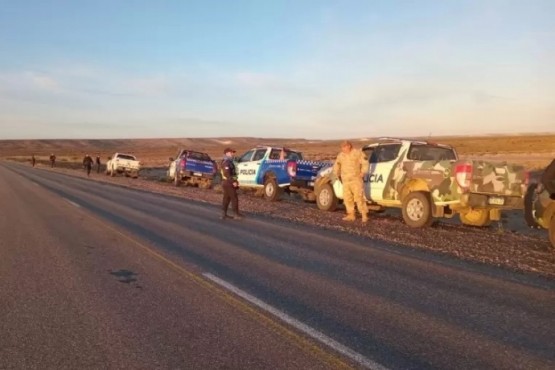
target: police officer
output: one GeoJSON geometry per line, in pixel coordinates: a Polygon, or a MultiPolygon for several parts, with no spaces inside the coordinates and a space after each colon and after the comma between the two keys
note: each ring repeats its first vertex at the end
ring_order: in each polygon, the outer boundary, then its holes
{"type": "Polygon", "coordinates": [[[101,165],[101,160],[100,155],[99,153],[96,157],[97,173],[100,173],[101,165]]]}
{"type": "Polygon", "coordinates": [[[86,171],[88,177],[90,175],[93,164],[93,159],[87,154],[86,154],[83,160],[83,165],[86,171]]]}
{"type": "Polygon", "coordinates": [[[223,210],[221,218],[224,220],[233,218],[237,219],[241,219],[244,217],[239,211],[237,189],[239,187],[236,170],[233,160],[233,155],[236,151],[231,148],[226,148],[224,151],[224,157],[221,163],[220,172],[222,177],[223,199],[223,210]],[[234,215],[233,217],[227,214],[230,202],[233,209],[234,215]]]}
{"type": "Polygon", "coordinates": [[[543,173],[541,179],[541,183],[546,190],[552,195],[555,194],[555,158],[546,168],[543,173]]]}
{"type": "Polygon", "coordinates": [[[31,159],[32,165],[32,167],[35,167],[36,163],[36,158],[34,154],[33,154],[31,159]]]}
{"type": "Polygon", "coordinates": [[[344,202],[347,214],[343,219],[345,221],[353,221],[356,219],[355,212],[355,202],[362,217],[362,222],[365,223],[368,221],[368,208],[363,196],[363,177],[368,173],[369,167],[368,157],[361,151],[353,148],[352,144],[348,141],[344,141],[341,145],[341,151],[338,155],[333,168],[334,175],[342,181],[343,187],[344,202]]]}
{"type": "Polygon", "coordinates": [[[51,154],[49,160],[50,158],[51,167],[52,169],[55,165],[56,157],[53,153],[51,154]]]}

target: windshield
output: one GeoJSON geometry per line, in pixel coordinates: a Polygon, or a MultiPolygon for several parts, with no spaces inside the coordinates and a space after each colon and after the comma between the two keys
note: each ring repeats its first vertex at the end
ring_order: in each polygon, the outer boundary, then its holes
{"type": "Polygon", "coordinates": [[[133,160],[133,161],[137,159],[134,156],[130,155],[123,154],[119,154],[118,153],[117,158],[129,160],[133,160]]]}
{"type": "Polygon", "coordinates": [[[211,158],[207,155],[209,154],[198,152],[188,152],[188,158],[203,161],[211,161],[211,158]]]}
{"type": "Polygon", "coordinates": [[[407,157],[409,160],[428,161],[457,160],[456,155],[453,149],[451,148],[428,144],[412,144],[407,157]]]}

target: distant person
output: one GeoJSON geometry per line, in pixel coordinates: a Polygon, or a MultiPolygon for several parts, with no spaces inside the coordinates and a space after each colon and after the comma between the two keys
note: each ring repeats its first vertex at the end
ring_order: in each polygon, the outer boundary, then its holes
{"type": "Polygon", "coordinates": [[[224,151],[224,157],[221,163],[220,171],[222,177],[223,199],[223,206],[221,219],[223,220],[233,218],[242,220],[243,216],[239,211],[237,190],[239,186],[235,165],[233,161],[233,155],[236,151],[230,148],[226,148],[224,151]],[[230,203],[231,203],[234,213],[233,217],[227,214],[230,203]]]}
{"type": "Polygon", "coordinates": [[[55,167],[56,157],[54,154],[51,154],[49,158],[51,164],[51,168],[54,168],[55,167]]]}
{"type": "Polygon", "coordinates": [[[33,154],[31,159],[32,167],[35,167],[36,163],[36,159],[34,154],[33,154]]]}
{"type": "Polygon", "coordinates": [[[101,160],[100,155],[99,153],[96,157],[95,161],[96,163],[97,169],[97,173],[100,173],[101,165],[101,160]]]}
{"type": "Polygon", "coordinates": [[[83,160],[83,165],[86,171],[88,177],[90,175],[94,161],[93,160],[88,154],[86,154],[83,160]]]}
{"type": "Polygon", "coordinates": [[[368,209],[363,194],[363,177],[368,173],[369,167],[369,162],[366,156],[361,150],[355,149],[349,141],[344,141],[341,145],[341,151],[338,155],[333,167],[334,174],[342,181],[344,194],[344,202],[347,214],[343,219],[345,221],[353,221],[356,219],[355,212],[355,203],[362,216],[362,222],[365,223],[368,221],[368,209]]]}

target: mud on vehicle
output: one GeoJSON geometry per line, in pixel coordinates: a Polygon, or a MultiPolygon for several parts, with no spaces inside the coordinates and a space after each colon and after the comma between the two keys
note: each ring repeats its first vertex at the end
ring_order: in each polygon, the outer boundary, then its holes
{"type": "Polygon", "coordinates": [[[208,189],[212,187],[213,181],[217,171],[217,167],[215,162],[210,157],[207,153],[183,149],[177,152],[176,158],[169,158],[170,164],[167,173],[167,178],[177,186],[183,185],[190,186],[197,186],[200,188],[208,189]]]}

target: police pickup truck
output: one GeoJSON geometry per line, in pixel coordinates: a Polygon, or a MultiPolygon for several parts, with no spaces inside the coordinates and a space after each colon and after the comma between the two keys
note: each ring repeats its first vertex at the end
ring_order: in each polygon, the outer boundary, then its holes
{"type": "Polygon", "coordinates": [[[273,201],[278,200],[283,192],[292,192],[300,194],[306,200],[315,200],[313,191],[314,181],[318,172],[327,163],[304,160],[301,152],[281,147],[267,146],[259,146],[248,151],[239,157],[235,159],[239,185],[241,189],[246,189],[263,190],[264,197],[268,200],[273,201]]]}
{"type": "Polygon", "coordinates": [[[167,173],[168,179],[173,182],[175,186],[179,186],[183,184],[191,186],[197,186],[200,188],[208,189],[212,186],[212,182],[217,169],[215,162],[210,157],[208,154],[201,152],[183,149],[177,153],[176,158],[169,158],[170,164],[167,173]]]}
{"type": "MultiPolygon", "coordinates": [[[[364,179],[364,194],[371,210],[382,210],[388,207],[401,208],[404,222],[411,227],[421,227],[430,225],[434,217],[438,218],[443,217],[450,218],[458,214],[462,223],[474,226],[486,226],[493,220],[500,220],[501,210],[512,209],[523,209],[528,177],[524,167],[510,164],[470,160],[459,160],[456,151],[450,146],[421,141],[402,139],[383,138],[374,143],[364,146],[363,150],[369,158],[370,164],[369,172],[364,179]]],[[[340,180],[335,177],[331,167],[320,171],[315,187],[317,205],[321,210],[333,211],[342,197],[343,189],[340,180]]]]}
{"type": "Polygon", "coordinates": [[[123,173],[126,177],[130,176],[135,179],[138,178],[138,175],[141,168],[141,164],[134,155],[121,153],[115,153],[113,156],[109,157],[106,166],[106,175],[115,176],[119,173],[123,173]]]}

